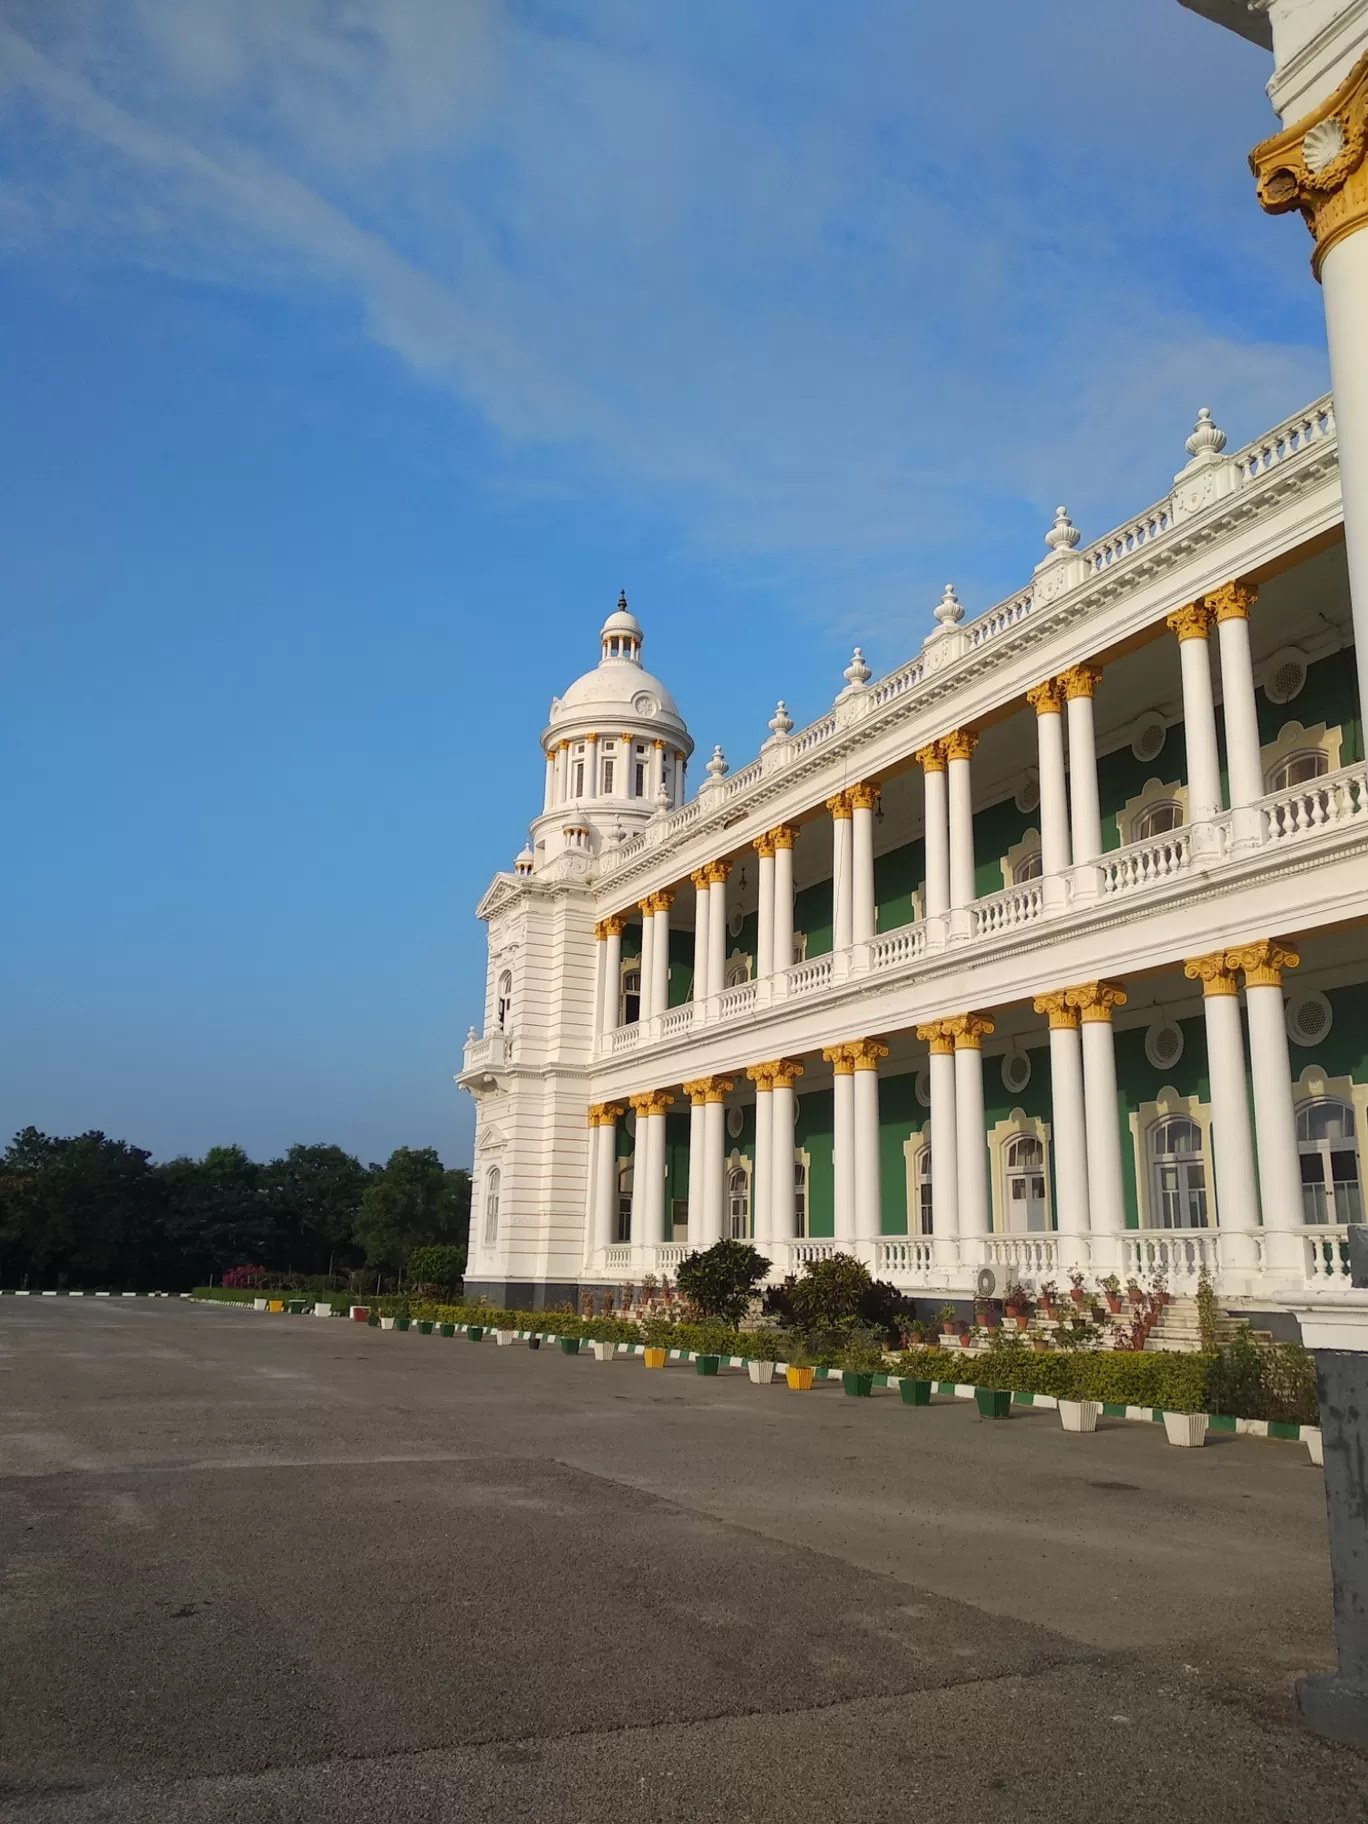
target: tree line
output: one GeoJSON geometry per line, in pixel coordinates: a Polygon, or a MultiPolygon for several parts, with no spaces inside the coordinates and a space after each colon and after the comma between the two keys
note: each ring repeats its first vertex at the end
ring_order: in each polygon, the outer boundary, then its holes
{"type": "Polygon", "coordinates": [[[298,1144],[268,1162],[253,1161],[239,1145],[211,1147],[202,1158],[178,1157],[156,1163],[148,1151],[96,1131],[56,1138],[29,1126],[14,1136],[0,1161],[0,1285],[12,1287],[185,1290],[247,1263],[264,1267],[271,1274],[346,1275],[365,1270],[398,1277],[413,1250],[430,1245],[467,1246],[471,1191],[469,1172],[445,1168],[435,1148],[398,1147],[384,1164],[364,1165],[339,1146],[298,1144]]]}

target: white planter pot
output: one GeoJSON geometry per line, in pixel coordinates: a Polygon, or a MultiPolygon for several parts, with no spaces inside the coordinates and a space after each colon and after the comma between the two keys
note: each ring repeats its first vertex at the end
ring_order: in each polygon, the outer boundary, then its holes
{"type": "Polygon", "coordinates": [[[599,1341],[595,1340],[591,1343],[595,1360],[600,1362],[613,1361],[617,1347],[616,1343],[599,1341]]]}
{"type": "Polygon", "coordinates": [[[748,1376],[751,1382],[757,1385],[766,1385],[772,1383],[775,1372],[775,1363],[770,1360],[758,1360],[750,1359],[747,1363],[748,1376]]]}
{"type": "Polygon", "coordinates": [[[257,1298],[253,1300],[253,1310],[265,1312],[268,1309],[269,1301],[264,1298],[257,1298]]]}
{"type": "Polygon", "coordinates": [[[1301,1435],[1308,1448],[1310,1459],[1313,1465],[1323,1467],[1324,1463],[1323,1434],[1319,1428],[1303,1428],[1301,1435]]]}
{"type": "Polygon", "coordinates": [[[313,1315],[320,1317],[331,1317],[332,1313],[332,1309],[331,1302],[319,1301],[314,1303],[313,1311],[313,1315]]]}
{"type": "Polygon", "coordinates": [[[382,1316],[380,1320],[380,1325],[383,1330],[391,1331],[394,1329],[396,1320],[391,1316],[382,1316]]]}
{"type": "Polygon", "coordinates": [[[517,1331],[507,1328],[495,1329],[496,1345],[501,1346],[507,1346],[515,1344],[517,1340],[517,1331]]]}
{"type": "Polygon", "coordinates": [[[1058,1405],[1062,1428],[1066,1431],[1078,1433],[1095,1433],[1101,1410],[1101,1402],[1089,1400],[1068,1400],[1060,1398],[1058,1405]]]}
{"type": "Polygon", "coordinates": [[[1204,1445],[1208,1427],[1208,1416],[1203,1413],[1188,1414],[1165,1412],[1163,1416],[1167,1439],[1171,1445],[1183,1447],[1200,1447],[1204,1445]]]}

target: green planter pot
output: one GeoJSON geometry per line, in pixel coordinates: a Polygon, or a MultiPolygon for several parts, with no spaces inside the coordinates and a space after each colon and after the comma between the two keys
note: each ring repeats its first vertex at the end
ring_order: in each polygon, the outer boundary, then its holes
{"type": "Polygon", "coordinates": [[[370,1312],[366,1319],[367,1327],[380,1327],[380,1318],[378,1313],[370,1312]]]}
{"type": "Polygon", "coordinates": [[[844,1394],[853,1397],[868,1397],[872,1396],[873,1380],[873,1373],[863,1373],[843,1370],[842,1377],[844,1394]]]}
{"type": "Polygon", "coordinates": [[[700,1355],[695,1358],[695,1366],[698,1375],[715,1376],[719,1373],[720,1357],[716,1355],[700,1355]]]}
{"type": "Polygon", "coordinates": [[[407,1332],[410,1329],[412,1321],[409,1317],[397,1317],[395,1320],[395,1330],[407,1332]]]}
{"type": "Polygon", "coordinates": [[[577,1356],[580,1351],[581,1339],[576,1337],[563,1337],[559,1339],[561,1352],[567,1356],[577,1356]]]}
{"type": "Polygon", "coordinates": [[[423,1335],[430,1335],[433,1333],[434,1325],[432,1320],[419,1320],[417,1326],[418,1332],[423,1335]]]}
{"type": "Polygon", "coordinates": [[[470,1325],[467,1329],[467,1339],[472,1342],[477,1342],[481,1341],[484,1333],[484,1326],[470,1325]]]}
{"type": "Polygon", "coordinates": [[[976,1386],[974,1397],[980,1416],[985,1419],[1009,1419],[1011,1412],[1012,1397],[1010,1390],[1002,1390],[976,1386]]]}
{"type": "Polygon", "coordinates": [[[287,1309],[288,1313],[298,1315],[304,1313],[307,1308],[307,1301],[303,1300],[290,1300],[287,1305],[287,1309]]]}
{"type": "Polygon", "coordinates": [[[455,1337],[455,1323],[441,1323],[438,1327],[438,1334],[444,1337],[451,1338],[455,1337]]]}
{"type": "Polygon", "coordinates": [[[912,1406],[929,1406],[931,1401],[932,1383],[928,1381],[919,1381],[904,1379],[900,1383],[900,1394],[903,1403],[912,1406]]]}
{"type": "Polygon", "coordinates": [[[542,1339],[540,1335],[529,1335],[527,1339],[527,1345],[530,1350],[540,1350],[542,1339]]]}

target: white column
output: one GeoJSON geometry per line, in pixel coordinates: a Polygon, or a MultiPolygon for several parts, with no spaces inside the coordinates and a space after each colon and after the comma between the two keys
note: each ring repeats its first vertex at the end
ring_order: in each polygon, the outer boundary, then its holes
{"type": "Polygon", "coordinates": [[[802,1067],[786,1059],[772,1077],[771,1111],[772,1163],[769,1237],[772,1243],[791,1241],[795,1237],[796,1219],[794,1141],[796,1099],[793,1084],[802,1067]]]}
{"type": "Polygon", "coordinates": [[[595,964],[592,1015],[594,1036],[597,1041],[602,1036],[605,998],[604,985],[606,969],[606,952],[607,944],[605,923],[601,920],[595,927],[595,964]]]}
{"type": "MultiPolygon", "coordinates": [[[[1082,1051],[1077,1010],[1068,1006],[1063,992],[1038,997],[1034,1002],[1035,1012],[1048,1014],[1050,1031],[1053,1177],[1055,1229],[1063,1236],[1084,1237],[1090,1229],[1085,1105],[1082,1051]]],[[[1078,1265],[1086,1267],[1086,1250],[1078,1248],[1078,1265]]]]}
{"type": "Polygon", "coordinates": [[[639,1239],[651,1245],[669,1241],[665,1195],[666,1150],[665,1145],[666,1107],[674,1100],[669,1094],[655,1094],[648,1099],[650,1103],[644,1121],[638,1116],[638,1134],[645,1134],[645,1165],[640,1165],[640,1148],[638,1169],[634,1176],[634,1215],[639,1207],[642,1212],[642,1228],[639,1238],[634,1223],[634,1240],[639,1239]]]}
{"type": "Polygon", "coordinates": [[[888,1046],[866,1040],[851,1045],[854,1061],[853,1096],[855,1229],[859,1252],[869,1261],[882,1232],[880,1140],[878,1066],[880,1059],[888,1057],[888,1046]]]}
{"type": "Polygon", "coordinates": [[[933,1233],[937,1264],[950,1268],[958,1264],[959,1209],[957,1149],[956,1086],[953,1040],[941,1021],[918,1027],[917,1036],[930,1044],[929,1062],[933,1233]]]}
{"type": "Polygon", "coordinates": [[[634,771],[634,737],[628,732],[618,734],[621,770],[617,780],[616,797],[627,799],[633,797],[634,771]]]}
{"type": "Polygon", "coordinates": [[[852,858],[851,871],[851,942],[864,942],[875,937],[877,922],[873,842],[873,814],[877,793],[873,785],[861,784],[850,789],[852,858]]]}
{"type": "Polygon", "coordinates": [[[1186,960],[1184,973],[1191,979],[1202,979],[1211,1102],[1217,1225],[1220,1232],[1220,1259],[1223,1270],[1240,1272],[1258,1269],[1259,1202],[1249,1110],[1242,1025],[1235,974],[1227,966],[1223,952],[1186,960]]]}
{"type": "Polygon", "coordinates": [[[755,1245],[762,1250],[770,1243],[770,1225],[772,1194],[773,1139],[772,1110],[773,1097],[768,1065],[749,1068],[747,1075],[755,1082],[756,1098],[754,1157],[751,1187],[752,1230],[755,1245]]]}
{"type": "Polygon", "coordinates": [[[623,1112],[620,1105],[602,1104],[599,1123],[596,1128],[597,1146],[595,1157],[596,1185],[596,1239],[598,1247],[607,1248],[617,1240],[617,1117],[623,1112]]]}
{"type": "Polygon", "coordinates": [[[987,1167],[987,1148],[982,1069],[981,1037],[994,1031],[993,1021],[968,1014],[945,1023],[954,1030],[954,1061],[956,1128],[956,1161],[959,1210],[959,1229],[961,1236],[985,1237],[991,1230],[987,1167]]]}
{"type": "Polygon", "coordinates": [[[714,1079],[705,1107],[703,1169],[704,1187],[701,1247],[706,1248],[723,1238],[725,1217],[725,1096],[733,1086],[729,1079],[714,1079]]]}
{"type": "Polygon", "coordinates": [[[694,954],[693,977],[693,1000],[696,1005],[707,999],[713,991],[709,983],[710,941],[709,924],[711,905],[706,870],[699,870],[690,875],[695,891],[694,954]]]}
{"type": "Polygon", "coordinates": [[[966,935],[970,932],[967,909],[976,897],[972,811],[971,755],[977,743],[977,735],[961,729],[945,739],[948,768],[949,875],[952,933],[966,935]]]}
{"type": "Polygon", "coordinates": [[[852,940],[853,914],[851,891],[853,866],[852,815],[848,794],[842,791],[825,801],[833,820],[833,859],[832,882],[833,916],[833,950],[838,953],[848,948],[852,940]]]}
{"type": "MultiPolygon", "coordinates": [[[[1102,852],[1102,842],[1092,695],[1101,677],[1100,668],[1085,664],[1070,668],[1056,680],[1065,694],[1069,744],[1069,789],[1073,862],[1076,868],[1095,861],[1102,852]]],[[[1085,885],[1095,884],[1085,878],[1085,885]]]]}
{"type": "Polygon", "coordinates": [[[658,739],[653,742],[650,775],[650,786],[649,795],[653,806],[663,783],[664,742],[658,739]]]}
{"type": "Polygon", "coordinates": [[[1039,805],[1043,890],[1049,910],[1063,910],[1067,899],[1056,888],[1070,865],[1071,853],[1068,823],[1068,802],[1061,690],[1052,680],[1028,692],[1027,699],[1036,712],[1040,801],[1039,805]]]}
{"type": "Polygon", "coordinates": [[[638,903],[642,919],[641,931],[639,1019],[643,1023],[652,1017],[656,1010],[652,1003],[654,987],[654,952],[655,910],[654,895],[638,903]]]}
{"type": "Polygon", "coordinates": [[[555,800],[556,772],[556,749],[547,749],[545,756],[546,761],[543,810],[544,814],[552,810],[555,800]]]}
{"type": "Polygon", "coordinates": [[[840,1045],[824,1049],[823,1056],[833,1067],[833,1235],[838,1244],[847,1245],[855,1239],[855,1162],[854,1061],[850,1046],[840,1045]]]}
{"type": "Polygon", "coordinates": [[[950,880],[947,777],[943,742],[937,742],[919,751],[916,756],[924,775],[925,916],[929,919],[942,917],[948,912],[950,903],[950,880]]]}
{"type": "Polygon", "coordinates": [[[602,1246],[601,1235],[603,1224],[601,1217],[599,1159],[602,1145],[599,1121],[600,1105],[591,1104],[588,1110],[588,1135],[583,1265],[586,1270],[592,1269],[595,1251],[602,1246]]]}
{"type": "Polygon", "coordinates": [[[559,741],[555,751],[555,802],[559,804],[564,803],[568,796],[568,741],[559,741]]]}
{"type": "Polygon", "coordinates": [[[689,1247],[696,1249],[709,1244],[702,1240],[705,1224],[705,1135],[707,1078],[684,1083],[683,1089],[690,1102],[688,1213],[687,1219],[689,1247]]]}
{"type": "Polygon", "coordinates": [[[661,892],[653,896],[656,909],[653,918],[652,965],[652,1016],[664,1015],[669,1006],[670,931],[669,911],[673,898],[673,893],[661,892]]]}
{"type": "Polygon", "coordinates": [[[1107,1272],[1119,1270],[1119,1239],[1126,1225],[1112,1012],[1114,1007],[1125,1002],[1125,992],[1115,985],[1101,980],[1066,990],[1069,1005],[1078,1009],[1081,1015],[1085,1118],[1087,1137],[1088,1196],[1094,1267],[1107,1272]]]}
{"type": "Polygon", "coordinates": [[[605,1033],[617,1028],[620,1022],[621,976],[621,956],[622,936],[625,920],[620,916],[612,916],[602,922],[605,933],[600,1030],[605,1033]]]}
{"type": "Polygon", "coordinates": [[[1254,588],[1234,581],[1206,596],[1206,604],[1216,619],[1221,665],[1223,710],[1229,792],[1232,815],[1232,847],[1239,851],[1257,846],[1262,839],[1261,817],[1250,809],[1265,793],[1249,629],[1249,612],[1256,597],[1254,588]]]}
{"type": "Polygon", "coordinates": [[[757,907],[757,932],[755,973],[759,979],[773,974],[774,962],[773,936],[774,928],[774,851],[771,837],[767,834],[753,840],[753,845],[758,858],[757,907]]]}
{"type": "Polygon", "coordinates": [[[586,734],[586,797],[597,798],[599,785],[598,736],[597,732],[586,734]]]}
{"type": "Polygon", "coordinates": [[[1368,234],[1360,230],[1335,244],[1324,257],[1321,271],[1338,442],[1338,469],[1344,505],[1344,522],[1360,707],[1368,715],[1368,579],[1368,350],[1365,346],[1364,324],[1368,311],[1368,234]]]}
{"type": "Polygon", "coordinates": [[[1192,603],[1167,616],[1167,624],[1178,638],[1181,671],[1190,823],[1194,826],[1211,822],[1222,810],[1221,782],[1208,642],[1211,614],[1203,603],[1192,603]]]}
{"type": "Polygon", "coordinates": [[[789,968],[793,962],[794,925],[793,845],[797,832],[792,826],[780,826],[769,833],[773,844],[773,861],[772,958],[774,972],[780,973],[789,968]]]}
{"type": "Polygon", "coordinates": [[[709,915],[709,941],[710,945],[709,990],[712,995],[720,994],[725,986],[727,927],[726,881],[731,864],[714,862],[708,867],[710,908],[709,915]]]}
{"type": "Polygon", "coordinates": [[[1284,1269],[1301,1265],[1300,1248],[1290,1254],[1286,1240],[1279,1246],[1277,1238],[1303,1227],[1299,1157],[1281,979],[1283,969],[1297,966],[1298,958],[1292,949],[1271,940],[1226,951],[1226,967],[1244,972],[1260,1196],[1272,1265],[1284,1269]]]}

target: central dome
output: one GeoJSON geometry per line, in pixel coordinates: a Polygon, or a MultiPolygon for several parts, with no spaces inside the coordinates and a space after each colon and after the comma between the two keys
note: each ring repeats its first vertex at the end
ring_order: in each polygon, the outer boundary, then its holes
{"type": "Polygon", "coordinates": [[[552,704],[546,733],[564,736],[571,726],[611,734],[623,728],[669,736],[687,756],[693,745],[672,694],[660,680],[641,666],[640,656],[643,634],[636,617],[629,612],[624,594],[600,631],[602,657],[597,666],[574,681],[552,704]]]}

